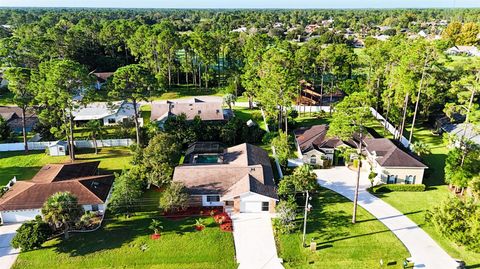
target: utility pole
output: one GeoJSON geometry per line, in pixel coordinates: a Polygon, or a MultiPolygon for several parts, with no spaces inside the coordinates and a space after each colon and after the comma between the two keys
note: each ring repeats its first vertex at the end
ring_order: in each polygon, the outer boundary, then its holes
{"type": "Polygon", "coordinates": [[[306,229],[307,217],[307,212],[310,210],[311,206],[308,202],[310,197],[309,198],[309,193],[310,192],[306,191],[305,209],[304,210],[304,222],[303,233],[302,244],[304,248],[305,246],[306,229]]]}

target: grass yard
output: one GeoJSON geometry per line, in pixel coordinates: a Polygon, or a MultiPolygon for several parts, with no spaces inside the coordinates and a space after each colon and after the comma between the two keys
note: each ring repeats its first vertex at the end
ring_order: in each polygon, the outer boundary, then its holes
{"type": "Polygon", "coordinates": [[[206,218],[206,228],[201,232],[194,231],[195,219],[191,218],[175,221],[160,218],[164,227],[160,240],[151,240],[149,236],[153,233],[148,227],[152,218],[158,218],[158,213],[154,211],[138,213],[129,219],[123,218],[114,218],[106,220],[104,227],[92,233],[74,234],[69,240],[56,239],[45,242],[44,248],[20,254],[13,268],[18,269],[39,269],[56,267],[64,269],[85,268],[140,268],[173,269],[179,268],[186,269],[214,269],[218,268],[233,269],[237,267],[234,257],[234,246],[232,233],[222,232],[211,217],[206,218]]]}
{"type": "MultiPolygon", "coordinates": [[[[30,151],[27,155],[22,151],[14,151],[12,152],[0,152],[0,186],[5,185],[11,179],[16,176],[18,180],[27,180],[32,178],[39,170],[43,166],[50,163],[61,163],[66,162],[69,160],[68,156],[61,156],[55,157],[49,156],[42,151],[30,151]]],[[[129,149],[121,147],[112,147],[110,148],[100,148],[98,155],[95,155],[93,149],[82,149],[77,151],[77,157],[78,161],[90,161],[99,160],[100,162],[99,168],[111,172],[117,172],[129,167],[131,158],[129,149]]]]}
{"type": "Polygon", "coordinates": [[[224,88],[212,87],[207,90],[203,88],[202,89],[196,88],[191,85],[182,85],[178,86],[172,86],[172,88],[165,93],[149,98],[152,100],[166,100],[173,99],[190,97],[197,96],[205,96],[209,95],[214,96],[223,96],[225,93],[224,88]]]}
{"type": "MultiPolygon", "coordinates": [[[[307,234],[306,241],[308,245],[312,239],[317,243],[317,249],[315,253],[308,248],[301,248],[302,236],[301,231],[292,234],[277,236],[277,244],[280,257],[284,259],[284,265],[286,269],[322,268],[334,269],[355,268],[380,268],[379,263],[381,258],[384,262],[384,268],[402,268],[403,260],[411,255],[403,245],[389,229],[362,208],[359,207],[357,224],[351,224],[351,211],[354,204],[335,192],[322,188],[318,196],[312,200],[312,208],[307,224],[307,234]]],[[[297,219],[299,226],[303,224],[302,219],[297,219]]]]}
{"type": "MultiPolygon", "coordinates": [[[[448,150],[443,143],[441,136],[433,135],[426,126],[420,126],[415,129],[414,136],[414,141],[420,140],[428,144],[432,153],[424,157],[424,162],[429,166],[424,181],[428,188],[425,192],[394,192],[377,195],[406,215],[421,227],[446,251],[453,257],[459,259],[463,260],[470,266],[478,266],[480,263],[480,254],[469,251],[462,247],[458,246],[438,233],[434,228],[425,222],[425,214],[427,210],[431,209],[441,201],[447,198],[450,194],[447,187],[444,182],[444,166],[448,150]]],[[[409,134],[407,130],[405,135],[407,138],[409,134]]]]}
{"type": "Polygon", "coordinates": [[[259,109],[251,109],[244,107],[232,107],[233,113],[234,111],[235,116],[243,120],[247,121],[251,119],[257,123],[261,129],[266,130],[266,127],[262,117],[261,112],[259,109]]]}

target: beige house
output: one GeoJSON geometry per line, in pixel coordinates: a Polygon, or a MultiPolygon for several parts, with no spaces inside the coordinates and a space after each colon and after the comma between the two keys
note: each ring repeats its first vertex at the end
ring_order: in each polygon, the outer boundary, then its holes
{"type": "Polygon", "coordinates": [[[365,154],[372,168],[377,174],[377,180],[382,183],[391,184],[399,183],[404,184],[420,184],[423,182],[424,172],[428,167],[417,159],[414,155],[409,154],[396,145],[390,140],[386,138],[373,138],[364,140],[365,148],[365,154]]]}
{"type": "Polygon", "coordinates": [[[175,168],[173,182],[183,182],[190,196],[189,205],[197,207],[222,206],[236,212],[260,213],[265,212],[273,213],[278,199],[270,160],[267,152],[259,147],[246,143],[224,149],[219,143],[195,143],[188,149],[184,164],[175,168]]]}

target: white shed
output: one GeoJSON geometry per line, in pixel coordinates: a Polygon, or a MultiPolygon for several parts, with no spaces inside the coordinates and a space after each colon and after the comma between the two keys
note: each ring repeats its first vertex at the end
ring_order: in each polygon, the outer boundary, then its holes
{"type": "Polygon", "coordinates": [[[68,152],[68,143],[65,141],[58,141],[53,144],[48,146],[49,155],[52,156],[65,156],[68,152]]]}

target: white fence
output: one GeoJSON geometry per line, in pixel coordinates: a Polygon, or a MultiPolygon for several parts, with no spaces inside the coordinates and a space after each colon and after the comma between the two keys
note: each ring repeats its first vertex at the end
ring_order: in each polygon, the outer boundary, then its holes
{"type": "MultiPolygon", "coordinates": [[[[97,147],[116,147],[118,146],[127,147],[133,144],[135,142],[131,139],[104,139],[102,140],[96,140],[97,147]]],[[[9,151],[20,151],[24,150],[24,143],[4,143],[0,145],[0,152],[9,151]]],[[[58,141],[50,141],[46,142],[28,142],[28,146],[29,150],[45,150],[49,146],[56,143],[58,141]]],[[[76,140],[74,143],[77,148],[94,148],[94,142],[91,140],[76,140]]]]}
{"type": "Polygon", "coordinates": [[[292,107],[300,114],[301,113],[314,113],[322,111],[326,112],[330,112],[330,106],[309,106],[297,105],[292,107]]]}
{"type": "MultiPolygon", "coordinates": [[[[382,125],[395,137],[399,137],[400,135],[398,130],[390,123],[379,113],[373,108],[371,107],[370,109],[372,113],[373,116],[378,120],[379,120],[382,125]]],[[[408,140],[403,136],[401,136],[399,140],[406,148],[409,148],[410,144],[408,140]]]]}

